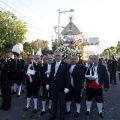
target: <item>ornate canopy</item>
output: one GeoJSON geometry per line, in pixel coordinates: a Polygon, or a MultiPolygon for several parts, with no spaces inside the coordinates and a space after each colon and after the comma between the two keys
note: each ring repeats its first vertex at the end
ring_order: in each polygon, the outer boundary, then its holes
{"type": "Polygon", "coordinates": [[[67,25],[62,31],[61,34],[64,35],[78,35],[82,34],[76,26],[72,21],[72,17],[70,17],[70,21],[67,25]]]}

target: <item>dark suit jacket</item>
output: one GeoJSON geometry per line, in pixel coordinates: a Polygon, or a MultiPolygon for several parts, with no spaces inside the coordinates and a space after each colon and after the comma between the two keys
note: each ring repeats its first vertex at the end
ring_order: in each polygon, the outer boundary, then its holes
{"type": "Polygon", "coordinates": [[[0,83],[2,84],[7,83],[12,84],[13,82],[13,77],[15,73],[16,69],[16,63],[14,59],[10,58],[6,63],[5,59],[2,59],[1,62],[1,79],[0,83]]]}
{"type": "Polygon", "coordinates": [[[98,71],[99,84],[104,84],[104,88],[109,88],[109,79],[107,70],[105,66],[101,64],[98,64],[97,73],[98,71]]]}
{"type": "MultiPolygon", "coordinates": [[[[109,79],[107,70],[105,66],[101,64],[98,64],[97,72],[98,74],[98,79],[99,77],[98,81],[99,79],[99,84],[104,84],[104,88],[109,88],[109,79]]],[[[87,74],[87,71],[86,72],[87,74]]]]}
{"type": "Polygon", "coordinates": [[[48,82],[47,73],[44,73],[48,70],[47,69],[48,64],[44,64],[43,67],[43,76],[42,74],[43,78],[43,86],[47,84],[48,84],[48,82]]]}
{"type": "MultiPolygon", "coordinates": [[[[81,64],[77,63],[74,69],[73,68],[72,74],[71,74],[73,78],[74,86],[82,86],[83,81],[85,78],[85,66],[81,64]]],[[[71,68],[71,65],[70,66],[71,68]]]]}
{"type": "Polygon", "coordinates": [[[63,93],[64,89],[65,88],[69,88],[70,82],[70,81],[69,66],[64,62],[62,60],[57,71],[56,76],[55,73],[55,65],[56,63],[55,62],[51,64],[51,72],[49,78],[49,80],[50,90],[54,91],[53,90],[60,92],[62,91],[63,93]]]}
{"type": "MultiPolygon", "coordinates": [[[[33,63],[34,66],[35,72],[36,70],[35,75],[31,75],[31,76],[33,83],[37,83],[36,82],[40,85],[40,81],[39,72],[39,66],[34,64],[33,63]]],[[[24,84],[26,80],[26,85],[30,83],[28,76],[29,75],[26,75],[28,67],[28,66],[27,64],[24,68],[23,81],[24,84]]]]}
{"type": "Polygon", "coordinates": [[[118,63],[115,59],[113,60],[108,60],[107,66],[108,64],[108,70],[112,72],[116,72],[117,67],[117,63],[118,63]]]}

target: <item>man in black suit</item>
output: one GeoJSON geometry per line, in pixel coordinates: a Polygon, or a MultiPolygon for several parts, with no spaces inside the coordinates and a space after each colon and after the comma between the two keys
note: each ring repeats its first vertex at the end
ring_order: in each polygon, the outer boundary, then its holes
{"type": "Polygon", "coordinates": [[[109,88],[109,80],[107,71],[105,66],[101,64],[98,64],[98,56],[96,55],[91,55],[90,58],[90,63],[87,68],[85,78],[86,76],[86,103],[87,109],[86,116],[89,116],[90,112],[90,110],[93,98],[95,98],[95,100],[97,104],[98,111],[98,115],[101,117],[104,117],[102,109],[103,105],[102,106],[103,100],[103,91],[102,86],[104,83],[104,88],[105,92],[107,92],[109,88]]]}
{"type": "Polygon", "coordinates": [[[40,86],[40,80],[39,73],[39,69],[38,64],[37,66],[35,60],[34,62],[34,57],[33,55],[29,55],[29,62],[24,68],[24,69],[23,81],[26,81],[26,85],[27,99],[27,104],[25,108],[24,109],[25,112],[26,110],[30,109],[30,104],[31,98],[33,95],[34,107],[34,111],[32,112],[36,113],[38,112],[37,103],[38,97],[38,93],[40,86]]]}
{"type": "Polygon", "coordinates": [[[80,109],[82,100],[81,95],[81,90],[83,81],[85,78],[85,66],[83,64],[79,63],[79,58],[75,55],[71,57],[70,62],[71,66],[70,64],[70,71],[69,69],[71,80],[71,82],[69,91],[66,95],[66,108],[67,106],[66,114],[69,114],[70,112],[70,108],[71,102],[73,98],[74,97],[76,104],[76,111],[74,115],[75,118],[78,118],[80,113],[80,109]]]}
{"type": "Polygon", "coordinates": [[[65,99],[65,95],[69,90],[70,80],[69,67],[66,63],[62,61],[62,53],[58,51],[57,52],[56,51],[54,55],[55,59],[55,61],[56,62],[52,63],[51,68],[51,70],[49,78],[49,84],[47,85],[46,86],[47,89],[50,89],[52,100],[52,114],[50,118],[48,119],[50,120],[54,120],[56,118],[57,110],[57,102],[59,99],[60,105],[60,120],[64,120],[64,116],[66,109],[65,99]]]}
{"type": "MultiPolygon", "coordinates": [[[[21,67],[21,70],[20,71],[21,71],[21,76],[23,76],[23,72],[24,72],[24,65],[25,65],[25,61],[24,61],[23,56],[20,57],[20,60],[22,65],[21,67]]],[[[22,83],[21,83],[21,91],[22,91],[22,93],[24,93],[25,83],[23,83],[23,81],[22,81],[22,83]]],[[[23,79],[22,79],[23,80],[23,79]]]]}
{"type": "Polygon", "coordinates": [[[14,59],[12,59],[12,51],[11,49],[7,49],[6,52],[6,58],[1,60],[1,80],[0,82],[1,86],[2,98],[3,102],[2,100],[2,107],[1,105],[0,109],[3,109],[5,111],[9,110],[11,105],[11,87],[13,83],[13,76],[15,73],[16,67],[16,63],[14,59]]]}
{"type": "Polygon", "coordinates": [[[15,82],[14,80],[15,83],[14,84],[15,89],[14,87],[15,93],[18,89],[17,97],[20,97],[21,89],[22,85],[21,87],[22,83],[22,77],[23,73],[22,75],[23,71],[24,65],[22,61],[21,59],[20,61],[19,54],[20,53],[14,52],[13,51],[15,62],[16,60],[16,71],[14,77],[15,82]],[[17,87],[16,85],[17,83],[17,87]]]}
{"type": "Polygon", "coordinates": [[[52,103],[51,97],[51,95],[49,91],[49,90],[46,89],[46,85],[48,82],[49,77],[51,69],[51,65],[53,62],[53,56],[49,54],[48,56],[47,54],[46,63],[47,64],[43,64],[43,83],[42,87],[43,85],[42,93],[43,91],[42,96],[42,110],[40,115],[44,115],[46,112],[46,102],[48,98],[49,100],[48,110],[50,113],[51,109],[52,103]]]}
{"type": "Polygon", "coordinates": [[[112,55],[110,60],[108,60],[108,64],[107,62],[109,73],[110,71],[110,82],[111,84],[114,80],[114,84],[117,85],[116,80],[116,74],[117,66],[118,62],[117,61],[114,57],[114,55],[112,55]]]}

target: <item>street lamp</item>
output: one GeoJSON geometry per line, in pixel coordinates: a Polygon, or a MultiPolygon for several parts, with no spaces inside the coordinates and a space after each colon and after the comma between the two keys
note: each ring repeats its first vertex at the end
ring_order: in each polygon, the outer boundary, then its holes
{"type": "Polygon", "coordinates": [[[59,12],[58,17],[58,41],[60,41],[60,14],[62,13],[71,12],[75,12],[73,11],[75,10],[71,9],[68,11],[60,11],[60,9],[57,11],[59,12]]]}

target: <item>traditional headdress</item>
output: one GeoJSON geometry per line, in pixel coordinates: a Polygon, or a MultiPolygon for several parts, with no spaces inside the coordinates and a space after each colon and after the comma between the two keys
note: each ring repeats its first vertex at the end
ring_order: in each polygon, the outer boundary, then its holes
{"type": "Polygon", "coordinates": [[[13,46],[12,50],[13,54],[19,56],[22,51],[23,51],[23,47],[22,43],[17,43],[17,44],[13,46]]]}

